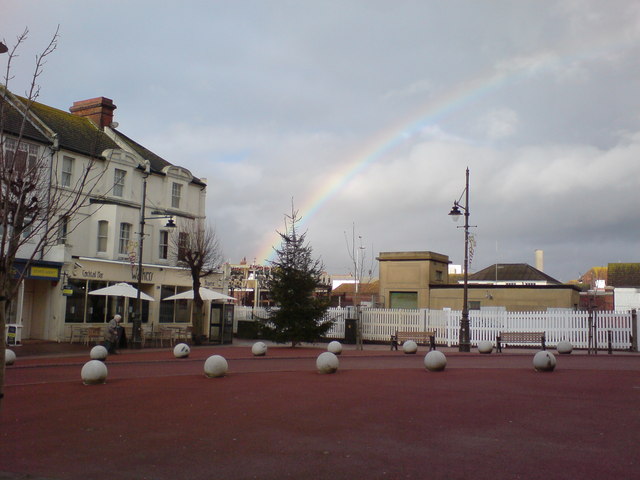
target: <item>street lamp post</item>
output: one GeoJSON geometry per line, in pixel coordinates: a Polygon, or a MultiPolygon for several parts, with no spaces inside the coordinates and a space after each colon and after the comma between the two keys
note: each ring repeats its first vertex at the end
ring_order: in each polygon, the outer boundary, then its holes
{"type": "Polygon", "coordinates": [[[465,219],[463,227],[464,229],[464,254],[463,277],[463,301],[462,314],[460,322],[459,337],[459,352],[470,352],[470,329],[468,303],[468,291],[469,235],[469,218],[470,214],[469,205],[469,168],[466,168],[466,179],[465,188],[459,200],[455,201],[452,209],[449,214],[456,223],[463,214],[465,219]],[[465,202],[464,206],[459,203],[463,195],[465,198],[465,202]]]}
{"type": "Polygon", "coordinates": [[[167,228],[176,228],[172,216],[166,215],[145,217],[146,205],[147,179],[150,174],[150,162],[146,159],[144,163],[142,197],[142,199],[140,211],[138,249],[137,293],[136,299],[137,313],[134,317],[132,332],[132,341],[134,348],[141,348],[142,342],[142,301],[141,294],[143,271],[142,264],[145,220],[149,219],[168,218],[169,220],[166,225],[167,228]]]}

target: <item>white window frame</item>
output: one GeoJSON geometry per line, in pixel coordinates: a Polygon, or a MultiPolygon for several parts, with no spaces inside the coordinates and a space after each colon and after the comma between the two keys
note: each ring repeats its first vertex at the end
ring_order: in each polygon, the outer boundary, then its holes
{"type": "Polygon", "coordinates": [[[10,152],[14,154],[14,162],[18,162],[21,160],[15,155],[16,149],[20,152],[24,152],[25,158],[24,166],[27,171],[36,168],[39,152],[39,148],[38,146],[22,140],[19,142],[16,138],[5,137],[3,142],[5,153],[6,155],[10,152]]]}
{"type": "Polygon", "coordinates": [[[132,225],[130,223],[123,222],[120,223],[119,240],[119,244],[118,253],[121,255],[127,255],[128,253],[129,242],[131,237],[131,229],[132,225]]]}
{"type": "Polygon", "coordinates": [[[61,185],[64,187],[71,187],[72,182],[73,178],[74,162],[74,157],[64,156],[63,157],[61,172],[61,185]]]}
{"type": "Polygon", "coordinates": [[[126,177],[127,171],[122,169],[114,168],[114,174],[113,195],[119,197],[123,197],[124,195],[126,177]]]}
{"type": "Polygon", "coordinates": [[[169,232],[166,230],[159,230],[159,258],[164,260],[168,259],[169,244],[169,232]]]}
{"type": "Polygon", "coordinates": [[[172,183],[171,200],[171,204],[172,208],[180,208],[181,197],[182,189],[182,184],[175,182],[172,183]]]}
{"type": "Polygon", "coordinates": [[[108,241],[108,234],[109,222],[105,220],[98,221],[97,246],[97,253],[106,253],[107,249],[108,241]],[[102,228],[104,225],[104,229],[102,228]]]}
{"type": "Polygon", "coordinates": [[[69,217],[67,216],[60,217],[60,222],[58,228],[58,244],[66,244],[68,240],[69,226],[69,217]]]}

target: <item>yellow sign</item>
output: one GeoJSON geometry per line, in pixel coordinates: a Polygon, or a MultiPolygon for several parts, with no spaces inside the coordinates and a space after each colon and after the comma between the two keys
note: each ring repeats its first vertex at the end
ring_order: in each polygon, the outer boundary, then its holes
{"type": "Polygon", "coordinates": [[[58,279],[58,268],[31,266],[31,277],[42,277],[54,279],[58,279]]]}

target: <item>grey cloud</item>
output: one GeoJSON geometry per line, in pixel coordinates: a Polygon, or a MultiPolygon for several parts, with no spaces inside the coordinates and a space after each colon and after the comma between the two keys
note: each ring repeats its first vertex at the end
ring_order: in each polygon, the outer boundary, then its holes
{"type": "Polygon", "coordinates": [[[465,166],[471,167],[473,219],[478,241],[474,263],[479,269],[497,260],[531,262],[535,248],[545,249],[549,273],[567,281],[591,266],[617,260],[637,261],[637,194],[640,96],[636,95],[640,72],[640,11],[636,2],[620,1],[614,6],[598,0],[545,2],[409,1],[298,1],[192,2],[182,5],[146,1],[100,3],[102,23],[96,24],[96,2],[40,2],[25,0],[10,5],[12,22],[1,33],[8,42],[22,25],[29,25],[33,34],[17,68],[14,84],[24,89],[30,56],[61,23],[60,49],[50,59],[42,79],[42,102],[65,110],[76,100],[104,95],[114,100],[120,129],[159,154],[209,181],[207,210],[221,237],[229,260],[251,259],[280,226],[292,196],[301,208],[350,171],[352,179],[322,199],[322,207],[305,222],[315,250],[334,274],[349,269],[343,234],[354,223],[374,250],[436,250],[461,263],[462,237],[446,215],[462,191],[465,166]]]}

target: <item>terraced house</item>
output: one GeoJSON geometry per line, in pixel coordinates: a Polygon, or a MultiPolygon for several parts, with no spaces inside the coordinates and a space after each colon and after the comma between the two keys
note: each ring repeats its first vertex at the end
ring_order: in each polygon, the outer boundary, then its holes
{"type": "MultiPolygon", "coordinates": [[[[165,297],[191,289],[191,280],[184,270],[176,267],[172,250],[173,225],[182,226],[188,222],[204,222],[207,183],[185,168],[172,164],[122,133],[114,121],[115,104],[110,99],[102,97],[75,102],[68,112],[36,102],[32,103],[5,90],[2,94],[2,148],[5,153],[23,151],[27,162],[40,158],[47,170],[47,188],[43,189],[37,201],[47,205],[45,221],[57,223],[55,234],[45,242],[26,242],[19,250],[14,267],[23,271],[28,259],[32,259],[12,306],[8,323],[19,325],[21,338],[56,340],[69,340],[74,325],[102,325],[118,312],[129,324],[137,303],[122,297],[88,295],[90,291],[120,282],[127,282],[136,285],[141,281],[141,291],[155,300],[142,302],[142,323],[151,325],[189,321],[189,303],[185,301],[161,301],[165,297]],[[74,201],[81,205],[67,218],[61,218],[55,202],[74,201]]],[[[215,286],[219,279],[211,279],[206,286],[215,286]]]]}

